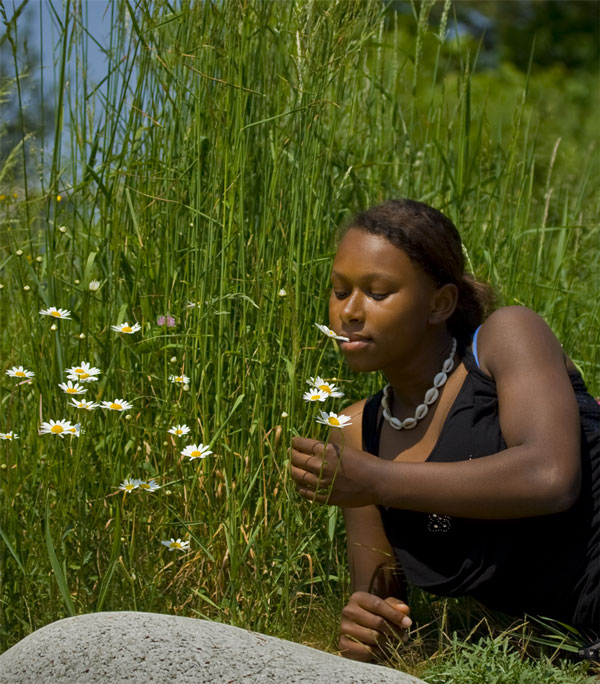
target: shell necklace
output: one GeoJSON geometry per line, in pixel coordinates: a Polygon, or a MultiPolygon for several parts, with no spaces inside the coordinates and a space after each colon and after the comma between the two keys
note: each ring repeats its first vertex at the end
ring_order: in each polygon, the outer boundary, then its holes
{"type": "Polygon", "coordinates": [[[439,395],[439,390],[446,382],[449,374],[454,367],[454,358],[457,347],[457,342],[455,338],[452,338],[452,348],[449,356],[444,362],[441,371],[433,378],[433,385],[425,394],[424,401],[417,406],[414,417],[409,417],[403,420],[400,420],[391,414],[389,408],[389,400],[392,393],[392,389],[390,384],[386,385],[383,391],[382,405],[384,417],[392,427],[397,430],[406,429],[406,430],[415,428],[419,421],[428,414],[429,408],[437,399],[439,395]]]}

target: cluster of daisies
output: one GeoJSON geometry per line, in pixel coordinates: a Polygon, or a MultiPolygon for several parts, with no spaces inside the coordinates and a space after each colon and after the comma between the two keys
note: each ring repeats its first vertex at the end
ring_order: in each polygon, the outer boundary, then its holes
{"type": "MultiPolygon", "coordinates": [[[[82,397],[88,390],[87,385],[98,381],[102,371],[83,360],[81,363],[66,370],[66,382],[59,383],[59,387],[71,400],[69,405],[77,409],[91,411],[97,408],[103,408],[111,411],[126,412],[134,406],[123,398],[117,398],[112,401],[102,401],[98,403],[87,400],[82,397]]],[[[51,420],[42,423],[39,434],[55,434],[63,438],[68,435],[79,437],[82,431],[80,423],[73,423],[68,419],[51,420]]],[[[126,495],[138,490],[151,493],[161,488],[154,478],[147,481],[135,478],[127,478],[120,484],[119,489],[126,495]]],[[[213,453],[208,446],[200,443],[185,446],[180,453],[191,460],[203,459],[213,453]]],[[[6,375],[29,382],[36,374],[20,365],[6,370],[6,375]]],[[[40,310],[40,315],[56,319],[71,320],[71,311],[55,307],[40,310]]],[[[171,551],[176,550],[184,551],[189,550],[190,542],[174,538],[160,542],[171,551]]],[[[116,333],[133,334],[142,329],[138,323],[126,323],[110,326],[116,333]]],[[[190,428],[186,425],[173,425],[167,432],[177,437],[182,437],[190,433],[190,428]]],[[[190,380],[185,374],[168,376],[171,382],[183,385],[184,389],[188,389],[190,380]]],[[[4,433],[0,432],[0,440],[17,440],[19,435],[12,431],[4,433]]],[[[52,329],[57,329],[53,323],[52,329]]]]}
{"type": "MultiPolygon", "coordinates": [[[[324,402],[330,398],[337,398],[345,396],[336,385],[318,376],[316,378],[311,377],[306,381],[311,388],[303,394],[303,399],[308,402],[324,402]]],[[[342,428],[352,424],[350,416],[333,412],[319,411],[319,415],[315,421],[330,427],[342,428]]],[[[338,335],[332,330],[326,326],[321,324],[316,324],[317,328],[325,335],[330,338],[347,342],[348,338],[338,335]]]]}

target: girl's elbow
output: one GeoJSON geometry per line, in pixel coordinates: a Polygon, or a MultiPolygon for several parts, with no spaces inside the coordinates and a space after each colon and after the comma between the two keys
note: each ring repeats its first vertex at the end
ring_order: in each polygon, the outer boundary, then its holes
{"type": "Polygon", "coordinates": [[[558,513],[566,511],[574,505],[578,499],[581,491],[581,469],[578,467],[567,471],[562,468],[555,469],[554,472],[547,474],[546,491],[545,499],[548,507],[548,513],[558,513]]]}

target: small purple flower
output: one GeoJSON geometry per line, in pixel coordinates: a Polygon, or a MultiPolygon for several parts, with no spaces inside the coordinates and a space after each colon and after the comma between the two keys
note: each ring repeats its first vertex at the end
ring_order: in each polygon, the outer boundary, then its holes
{"type": "Polygon", "coordinates": [[[176,325],[176,321],[174,317],[168,314],[166,316],[162,315],[158,316],[156,322],[158,326],[175,327],[176,325]]]}

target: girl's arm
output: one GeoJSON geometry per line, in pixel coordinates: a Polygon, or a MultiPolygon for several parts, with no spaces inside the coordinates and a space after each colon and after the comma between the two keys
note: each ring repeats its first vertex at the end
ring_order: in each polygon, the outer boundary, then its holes
{"type": "MultiPolygon", "coordinates": [[[[374,505],[361,508],[343,508],[347,537],[347,548],[352,594],[342,613],[339,644],[340,653],[346,658],[368,662],[372,660],[374,652],[384,646],[388,639],[404,640],[411,623],[408,606],[399,598],[405,592],[394,559],[393,551],[386,537],[379,512],[374,505]]],[[[353,424],[345,431],[344,442],[354,448],[361,446],[363,400],[344,411],[353,417],[353,424]]],[[[332,442],[340,444],[341,435],[332,435],[332,442]]]]}
{"type": "Polygon", "coordinates": [[[577,498],[580,488],[580,422],[577,404],[566,369],[562,348],[544,321],[530,310],[520,307],[508,307],[493,313],[479,331],[478,344],[481,368],[495,380],[498,394],[500,427],[508,448],[496,454],[458,463],[411,463],[382,460],[352,448],[337,449],[330,444],[323,459],[323,446],[313,440],[295,439],[292,459],[299,493],[309,499],[346,506],[364,506],[374,504],[459,517],[499,519],[549,514],[568,509],[577,498]],[[305,473],[300,483],[297,476],[299,472],[305,473]]]}

